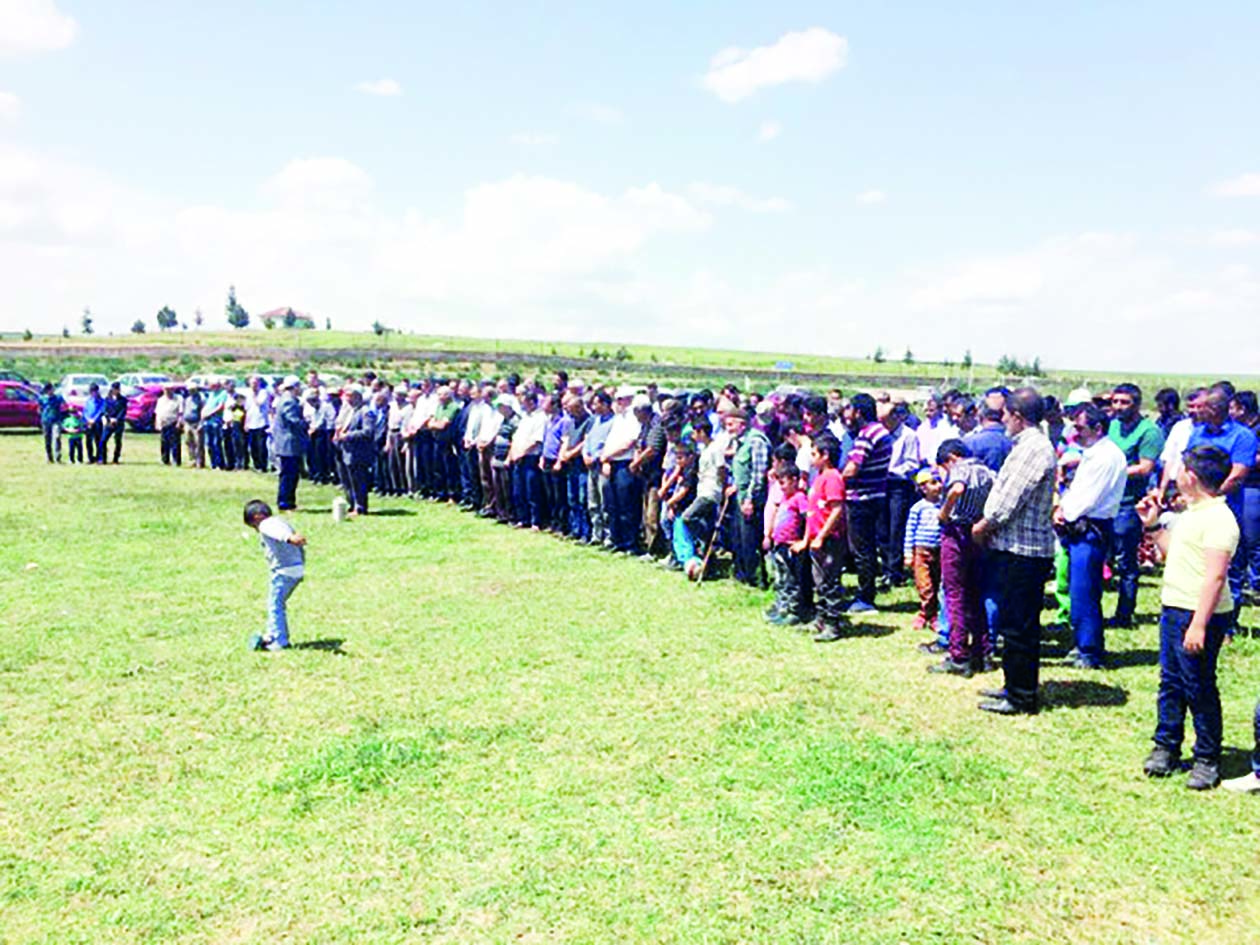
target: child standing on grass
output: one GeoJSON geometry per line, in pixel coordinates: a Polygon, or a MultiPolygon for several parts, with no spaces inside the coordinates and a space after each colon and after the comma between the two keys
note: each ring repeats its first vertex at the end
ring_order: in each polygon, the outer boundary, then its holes
{"type": "Polygon", "coordinates": [[[271,571],[268,622],[265,634],[253,636],[250,648],[257,650],[279,651],[289,647],[287,615],[287,600],[303,579],[306,538],[295,531],[288,521],[272,514],[270,507],[262,500],[251,500],[244,506],[244,523],[259,532],[261,544],[271,571]]]}
{"type": "Polygon", "coordinates": [[[803,579],[803,569],[806,556],[793,548],[805,537],[805,521],[810,508],[807,495],[800,487],[800,475],[793,462],[777,466],[773,476],[781,494],[774,507],[774,520],[770,532],[771,551],[775,574],[775,597],[772,615],[766,619],[776,625],[796,626],[804,624],[809,616],[809,603],[806,597],[806,586],[803,579]]]}
{"type": "Polygon", "coordinates": [[[943,487],[937,475],[932,470],[921,470],[914,479],[922,497],[912,506],[907,520],[904,544],[904,566],[912,574],[920,602],[920,607],[912,625],[915,630],[930,629],[939,612],[940,561],[941,536],[939,514],[943,487]]]}
{"type": "Polygon", "coordinates": [[[81,464],[85,462],[84,451],[85,423],[83,419],[79,414],[69,413],[62,423],[62,430],[66,437],[68,444],[68,459],[71,464],[77,463],[81,464]]]}
{"type": "Polygon", "coordinates": [[[1167,557],[1161,594],[1160,641],[1160,674],[1154,747],[1142,767],[1148,777],[1165,777],[1179,769],[1186,710],[1190,711],[1195,731],[1194,764],[1185,786],[1193,790],[1208,790],[1220,783],[1219,767],[1223,727],[1216,673],[1218,652],[1233,624],[1233,599],[1226,580],[1230,563],[1239,541],[1239,527],[1220,489],[1231,472],[1231,456],[1219,447],[1204,445],[1185,451],[1176,484],[1187,505],[1169,529],[1159,529],[1160,505],[1153,495],[1140,500],[1135,510],[1146,529],[1156,531],[1156,542],[1167,557]]]}
{"type": "Polygon", "coordinates": [[[846,492],[845,481],[837,468],[840,457],[840,443],[832,434],[825,433],[818,436],[813,445],[813,460],[816,476],[809,490],[805,537],[790,547],[797,555],[808,551],[817,601],[816,642],[833,642],[842,638],[843,598],[841,571],[843,560],[844,511],[846,492]]]}

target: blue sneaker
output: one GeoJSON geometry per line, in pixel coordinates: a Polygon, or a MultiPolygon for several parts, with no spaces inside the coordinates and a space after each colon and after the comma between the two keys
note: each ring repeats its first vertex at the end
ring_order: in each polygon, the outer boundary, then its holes
{"type": "Polygon", "coordinates": [[[855,614],[876,613],[877,609],[873,604],[860,600],[855,600],[848,605],[845,611],[848,614],[855,614]]]}

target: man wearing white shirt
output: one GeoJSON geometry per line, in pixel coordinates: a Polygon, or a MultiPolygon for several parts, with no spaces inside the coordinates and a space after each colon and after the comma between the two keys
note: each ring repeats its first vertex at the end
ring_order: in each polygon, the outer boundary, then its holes
{"type": "Polygon", "coordinates": [[[920,457],[924,463],[935,467],[940,444],[949,439],[960,438],[959,431],[950,421],[945,411],[940,396],[932,393],[924,404],[924,418],[915,432],[918,439],[920,457]]]}
{"type": "Polygon", "coordinates": [[[1100,669],[1105,656],[1104,627],[1101,605],[1104,563],[1112,540],[1113,523],[1120,508],[1128,478],[1128,465],[1124,451],[1108,436],[1109,419],[1104,411],[1090,402],[1077,408],[1072,418],[1077,434],[1077,444],[1084,452],[1073,479],[1054,513],[1054,521],[1069,558],[1069,587],[1071,620],[1077,651],[1074,662],[1077,668],[1100,669]]]}
{"type": "Polygon", "coordinates": [[[518,527],[529,527],[536,531],[540,531],[545,518],[543,505],[540,460],[548,416],[533,390],[520,394],[520,403],[524,413],[511,441],[508,462],[512,469],[513,507],[516,514],[518,527]]]}
{"type": "Polygon", "coordinates": [[[617,389],[613,409],[613,417],[607,438],[599,458],[609,485],[606,495],[609,500],[607,510],[612,544],[615,551],[631,554],[635,552],[640,523],[641,505],[640,481],[629,468],[641,430],[641,424],[631,407],[636,391],[630,387],[624,386],[617,389]]]}
{"type": "Polygon", "coordinates": [[[473,443],[477,455],[478,471],[481,486],[482,504],[478,514],[482,517],[490,517],[495,514],[494,507],[495,496],[493,478],[494,443],[503,421],[503,414],[493,406],[498,388],[491,382],[482,383],[482,404],[484,408],[473,443]]]}
{"type": "Polygon", "coordinates": [[[1186,399],[1186,412],[1187,416],[1173,424],[1167,435],[1160,461],[1163,468],[1160,481],[1160,496],[1167,496],[1169,488],[1175,484],[1182,467],[1182,456],[1189,446],[1190,437],[1195,427],[1201,420],[1200,416],[1205,404],[1207,392],[1206,388],[1198,388],[1189,392],[1186,399]]]}
{"type": "Polygon", "coordinates": [[[408,471],[412,496],[431,494],[431,477],[435,451],[433,432],[427,428],[436,411],[438,404],[433,378],[426,378],[422,383],[408,424],[403,431],[403,436],[408,445],[408,471]]]}
{"type": "Polygon", "coordinates": [[[245,411],[244,428],[247,446],[247,455],[255,470],[265,472],[269,468],[267,438],[271,423],[271,395],[258,375],[252,375],[249,381],[249,389],[245,396],[245,411]]]}

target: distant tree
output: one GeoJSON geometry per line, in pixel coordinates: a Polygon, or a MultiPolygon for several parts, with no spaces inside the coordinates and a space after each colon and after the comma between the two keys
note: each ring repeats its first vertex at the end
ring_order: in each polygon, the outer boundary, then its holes
{"type": "Polygon", "coordinates": [[[910,365],[914,364],[914,356],[912,351],[908,346],[902,358],[903,364],[910,365]]]}
{"type": "Polygon", "coordinates": [[[332,327],[331,318],[326,316],[325,329],[327,331],[331,331],[332,327]]]}
{"type": "Polygon", "coordinates": [[[389,329],[377,319],[372,326],[372,331],[378,336],[382,336],[388,333],[389,329]]]}
{"type": "Polygon", "coordinates": [[[1042,369],[1040,359],[1041,358],[1035,357],[1031,365],[1031,371],[1032,375],[1040,377],[1042,374],[1042,369]]]}
{"type": "Polygon", "coordinates": [[[973,365],[973,360],[971,351],[967,348],[961,361],[961,366],[963,369],[970,370],[973,365]]]}
{"type": "Polygon", "coordinates": [[[31,341],[33,337],[32,333],[29,329],[25,329],[23,335],[23,341],[31,341]]]}
{"type": "Polygon", "coordinates": [[[886,359],[886,353],[882,346],[877,346],[873,355],[871,356],[873,361],[878,364],[883,363],[886,359]]]}
{"type": "Polygon", "coordinates": [[[85,336],[93,334],[93,318],[91,314],[90,308],[85,308],[81,320],[82,332],[85,336]]]}
{"type": "Polygon", "coordinates": [[[146,327],[144,321],[138,318],[133,323],[130,329],[132,333],[139,334],[144,334],[146,331],[146,327]]]}
{"type": "Polygon", "coordinates": [[[181,322],[179,328],[180,326],[181,331],[187,331],[188,327],[187,323],[181,322]]]}
{"type": "Polygon", "coordinates": [[[194,320],[194,324],[196,328],[201,328],[204,322],[202,310],[198,307],[195,311],[194,320]]]}
{"type": "Polygon", "coordinates": [[[70,332],[67,326],[63,326],[62,335],[63,338],[70,338],[70,332]]]}
{"type": "Polygon", "coordinates": [[[176,313],[169,306],[165,306],[156,314],[156,323],[161,331],[165,331],[175,327],[178,321],[176,313]]]}
{"type": "Polygon", "coordinates": [[[623,346],[620,346],[613,356],[616,361],[620,362],[624,362],[632,360],[632,356],[628,349],[623,346]]]}
{"type": "Polygon", "coordinates": [[[290,329],[294,328],[298,317],[292,308],[287,308],[283,316],[283,325],[286,329],[290,329]]]}
{"type": "Polygon", "coordinates": [[[234,286],[230,286],[225,307],[226,318],[229,325],[238,330],[247,327],[249,323],[249,314],[238,302],[234,286]]]}
{"type": "Polygon", "coordinates": [[[266,330],[271,330],[275,328],[275,319],[269,316],[263,319],[263,325],[266,330]]]}

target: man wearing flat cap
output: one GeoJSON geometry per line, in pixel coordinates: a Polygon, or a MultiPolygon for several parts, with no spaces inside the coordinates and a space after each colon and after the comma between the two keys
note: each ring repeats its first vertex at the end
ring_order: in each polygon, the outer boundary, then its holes
{"type": "Polygon", "coordinates": [[[281,397],[276,407],[273,430],[273,450],[279,466],[277,505],[280,510],[291,510],[296,508],[296,493],[302,457],[307,450],[308,426],[299,397],[301,382],[295,375],[289,375],[281,382],[281,397]]]}

